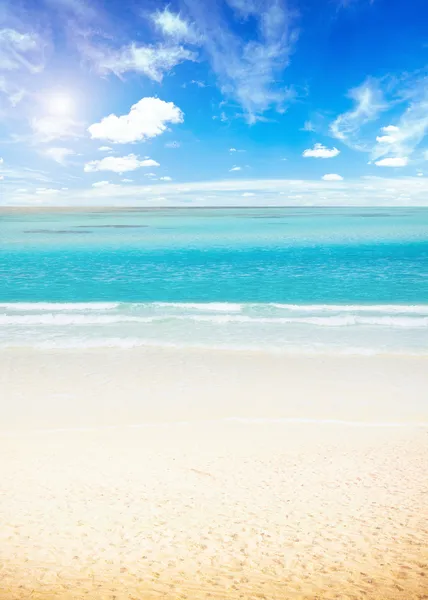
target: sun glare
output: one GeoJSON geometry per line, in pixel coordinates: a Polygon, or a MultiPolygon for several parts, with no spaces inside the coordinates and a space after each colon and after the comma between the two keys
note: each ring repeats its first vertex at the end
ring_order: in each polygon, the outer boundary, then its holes
{"type": "Polygon", "coordinates": [[[60,115],[68,115],[73,112],[74,104],[73,99],[68,93],[62,92],[54,92],[47,95],[47,106],[48,110],[51,114],[60,115]]]}

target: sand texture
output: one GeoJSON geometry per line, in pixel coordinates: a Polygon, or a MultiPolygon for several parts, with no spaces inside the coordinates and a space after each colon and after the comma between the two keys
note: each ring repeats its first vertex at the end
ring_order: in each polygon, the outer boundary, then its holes
{"type": "MultiPolygon", "coordinates": [[[[52,397],[43,396],[42,374],[33,378],[33,413],[38,426],[29,430],[29,416],[21,408],[24,427],[18,428],[17,409],[11,422],[3,392],[1,402],[5,423],[0,438],[0,599],[11,600],[92,599],[96,600],[155,599],[331,599],[416,600],[428,599],[428,429],[420,424],[392,427],[341,424],[211,420],[163,423],[134,427],[122,423],[115,429],[49,431],[52,397]]],[[[31,379],[13,383],[11,373],[19,372],[5,356],[0,368],[5,393],[25,389],[31,394],[31,379]]],[[[126,404],[126,394],[116,394],[117,406],[109,405],[110,412],[126,404]]],[[[409,399],[420,374],[408,379],[409,399]]],[[[21,361],[21,374],[30,375],[28,358],[21,361]]],[[[111,362],[105,361],[105,376],[112,382],[111,362]]],[[[57,367],[64,376],[65,365],[57,355],[57,367]]],[[[265,379],[265,394],[268,399],[272,382],[265,379]]],[[[14,402],[31,402],[17,393],[14,402]]],[[[221,371],[214,371],[221,386],[221,371]]],[[[313,398],[319,392],[313,381],[313,398]]],[[[90,414],[95,418],[95,403],[90,414]]]]}

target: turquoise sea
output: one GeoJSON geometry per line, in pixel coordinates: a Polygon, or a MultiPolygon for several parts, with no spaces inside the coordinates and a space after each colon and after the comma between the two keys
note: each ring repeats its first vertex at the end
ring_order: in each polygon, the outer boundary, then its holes
{"type": "Polygon", "coordinates": [[[0,346],[36,346],[41,347],[158,346],[251,349],[280,352],[428,354],[428,208],[353,208],[122,209],[67,212],[0,212],[0,346]]]}

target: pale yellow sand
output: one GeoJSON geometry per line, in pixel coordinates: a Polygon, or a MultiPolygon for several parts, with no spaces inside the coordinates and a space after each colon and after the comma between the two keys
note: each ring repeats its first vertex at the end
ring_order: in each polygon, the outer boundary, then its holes
{"type": "Polygon", "coordinates": [[[317,361],[258,357],[259,370],[254,374],[255,356],[123,352],[57,353],[3,352],[0,363],[1,421],[0,454],[0,599],[114,599],[177,598],[396,599],[408,600],[428,598],[428,429],[420,424],[427,419],[428,405],[423,403],[427,362],[402,359],[354,359],[317,361]],[[411,426],[377,427],[319,423],[191,421],[192,407],[211,398],[210,388],[217,390],[218,406],[201,408],[197,418],[227,417],[240,411],[240,416],[297,416],[298,402],[292,400],[303,390],[312,390],[312,398],[302,405],[300,416],[315,419],[334,412],[334,404],[325,404],[329,391],[338,390],[334,401],[347,421],[369,419],[371,402],[373,420],[411,422],[411,426]],[[97,415],[102,425],[118,423],[117,429],[50,432],[41,429],[79,424],[78,413],[86,406],[86,423],[95,426],[97,415]],[[351,399],[365,387],[364,411],[338,401],[353,373],[348,386],[351,399]],[[135,385],[152,394],[164,411],[175,406],[177,413],[155,412],[144,394],[138,403],[135,385]],[[155,424],[133,428],[126,425],[147,415],[155,424]],[[390,390],[393,414],[380,412],[388,405],[380,390],[390,390]],[[161,421],[177,421],[179,402],[187,423],[166,423],[161,421]],[[287,395],[282,398],[277,386],[288,383],[287,395]],[[176,403],[166,394],[169,388],[176,389],[176,403]],[[254,387],[247,409],[244,395],[254,387]],[[69,406],[55,411],[55,402],[69,406]],[[298,385],[298,374],[308,376],[298,385]]]}

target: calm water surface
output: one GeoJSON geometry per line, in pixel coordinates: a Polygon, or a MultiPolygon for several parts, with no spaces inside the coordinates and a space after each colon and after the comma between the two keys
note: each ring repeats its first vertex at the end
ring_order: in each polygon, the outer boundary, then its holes
{"type": "Polygon", "coordinates": [[[142,345],[245,348],[278,351],[369,353],[382,352],[427,354],[428,350],[428,209],[297,208],[293,209],[188,209],[55,213],[0,213],[0,344],[78,347],[142,345]]]}

